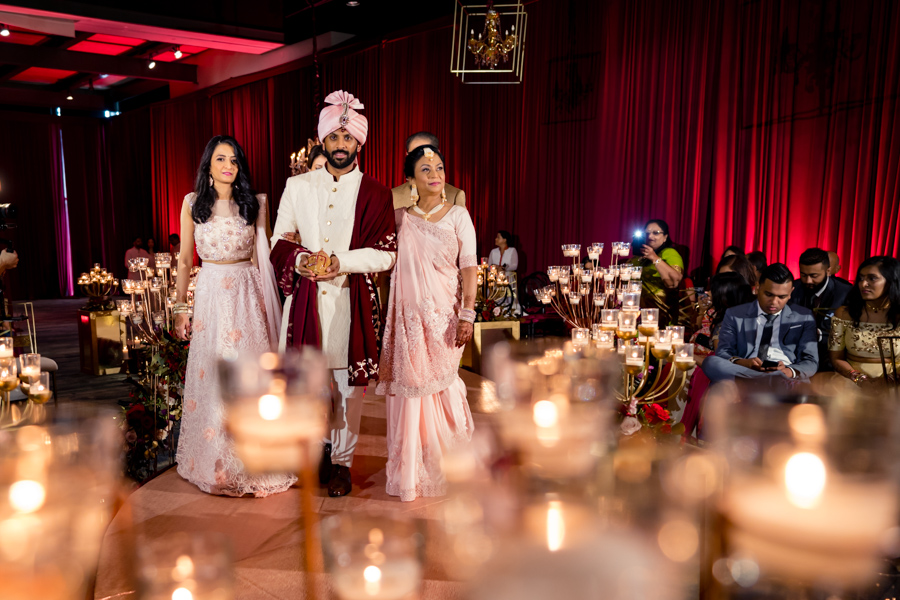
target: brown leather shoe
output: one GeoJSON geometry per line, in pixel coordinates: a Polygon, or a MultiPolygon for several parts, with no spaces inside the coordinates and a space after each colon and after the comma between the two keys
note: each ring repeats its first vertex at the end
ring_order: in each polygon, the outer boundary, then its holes
{"type": "Polygon", "coordinates": [[[328,493],[330,497],[342,497],[350,494],[352,487],[350,470],[348,467],[340,465],[332,465],[331,474],[331,478],[328,485],[328,493]]]}

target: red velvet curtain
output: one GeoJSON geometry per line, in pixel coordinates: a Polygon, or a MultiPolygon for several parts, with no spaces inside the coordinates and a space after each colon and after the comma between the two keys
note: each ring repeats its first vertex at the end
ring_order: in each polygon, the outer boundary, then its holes
{"type": "MultiPolygon", "coordinates": [[[[625,240],[650,217],[668,220],[674,240],[692,247],[692,268],[733,243],[783,261],[796,271],[796,258],[804,248],[815,245],[838,251],[851,269],[870,253],[897,253],[900,158],[900,41],[890,33],[900,30],[900,7],[888,0],[758,0],[691,0],[669,3],[641,3],[628,0],[539,0],[530,3],[523,85],[464,85],[449,72],[451,31],[449,26],[322,58],[323,93],[342,88],[361,98],[370,124],[369,139],[361,154],[362,168],[390,187],[402,181],[403,142],[409,133],[424,129],[437,133],[448,162],[448,181],[465,190],[485,256],[498,228],[515,232],[526,272],[561,262],[560,243],[625,240]]],[[[230,129],[248,151],[257,187],[277,200],[282,193],[288,155],[314,134],[310,67],[230,90],[170,102],[151,109],[154,222],[160,235],[176,229],[181,199],[191,189],[196,160],[210,135],[230,129]]]]}

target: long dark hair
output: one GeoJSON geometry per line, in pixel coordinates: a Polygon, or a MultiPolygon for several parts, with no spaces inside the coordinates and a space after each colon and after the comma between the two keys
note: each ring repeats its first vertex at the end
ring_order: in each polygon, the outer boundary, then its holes
{"type": "Polygon", "coordinates": [[[666,235],[666,240],[660,247],[657,252],[661,251],[666,248],[673,247],[673,242],[670,235],[669,230],[669,226],[664,220],[660,219],[650,219],[645,225],[644,229],[646,232],[646,228],[652,224],[658,225],[662,233],[666,235]]]}
{"type": "Polygon", "coordinates": [[[845,301],[845,305],[852,320],[858,326],[865,306],[865,302],[859,289],[860,274],[863,269],[872,266],[876,266],[886,281],[885,286],[885,291],[890,303],[887,315],[889,321],[895,329],[900,323],[900,262],[890,256],[873,256],[863,261],[857,270],[855,284],[849,292],[845,301]]]}
{"type": "Polygon", "coordinates": [[[739,272],[726,272],[715,275],[710,281],[710,294],[715,315],[713,319],[713,326],[721,323],[724,318],[727,309],[750,302],[754,299],[751,286],[739,272]]]}
{"type": "Polygon", "coordinates": [[[718,275],[723,267],[730,267],[732,271],[741,275],[749,285],[753,286],[757,285],[757,278],[752,265],[745,255],[739,254],[734,254],[722,259],[717,268],[716,272],[718,275]]]}
{"type": "Polygon", "coordinates": [[[209,184],[210,174],[210,164],[215,148],[220,144],[227,144],[233,148],[238,165],[238,172],[232,187],[233,198],[238,207],[240,215],[249,226],[255,223],[259,210],[259,202],[252,187],[251,178],[245,154],[234,137],[226,135],[219,135],[213,137],[207,144],[202,155],[195,180],[194,191],[196,195],[192,211],[193,220],[197,223],[206,223],[212,215],[212,208],[216,199],[216,193],[214,187],[209,184]]]}

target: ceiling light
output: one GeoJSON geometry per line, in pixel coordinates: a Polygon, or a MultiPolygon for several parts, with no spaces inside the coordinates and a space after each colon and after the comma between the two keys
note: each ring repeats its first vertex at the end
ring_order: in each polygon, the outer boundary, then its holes
{"type": "Polygon", "coordinates": [[[346,3],[347,6],[352,7],[356,7],[360,5],[359,1],[355,0],[348,0],[346,3]]]}
{"type": "Polygon", "coordinates": [[[73,100],[73,97],[71,93],[69,93],[66,98],[66,99],[70,101],[73,100]]]}
{"type": "Polygon", "coordinates": [[[149,69],[154,69],[156,66],[156,61],[151,59],[148,66],[149,69]]]}
{"type": "Polygon", "coordinates": [[[100,74],[100,79],[105,79],[109,77],[109,75],[107,74],[100,74]]]}
{"type": "Polygon", "coordinates": [[[180,49],[180,47],[176,47],[174,52],[174,56],[176,60],[181,58],[183,55],[180,49]]]}
{"type": "Polygon", "coordinates": [[[10,35],[10,31],[6,25],[0,25],[0,36],[6,37],[10,35]]]}

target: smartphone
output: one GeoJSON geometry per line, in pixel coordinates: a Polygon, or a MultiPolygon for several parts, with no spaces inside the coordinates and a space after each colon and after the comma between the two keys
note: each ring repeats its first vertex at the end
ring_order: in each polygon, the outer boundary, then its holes
{"type": "Polygon", "coordinates": [[[641,256],[641,247],[646,244],[645,233],[641,230],[636,230],[633,235],[631,245],[632,254],[635,256],[641,256]]]}
{"type": "Polygon", "coordinates": [[[778,367],[778,362],[776,361],[768,360],[764,360],[761,365],[763,369],[773,369],[778,367]]]}

